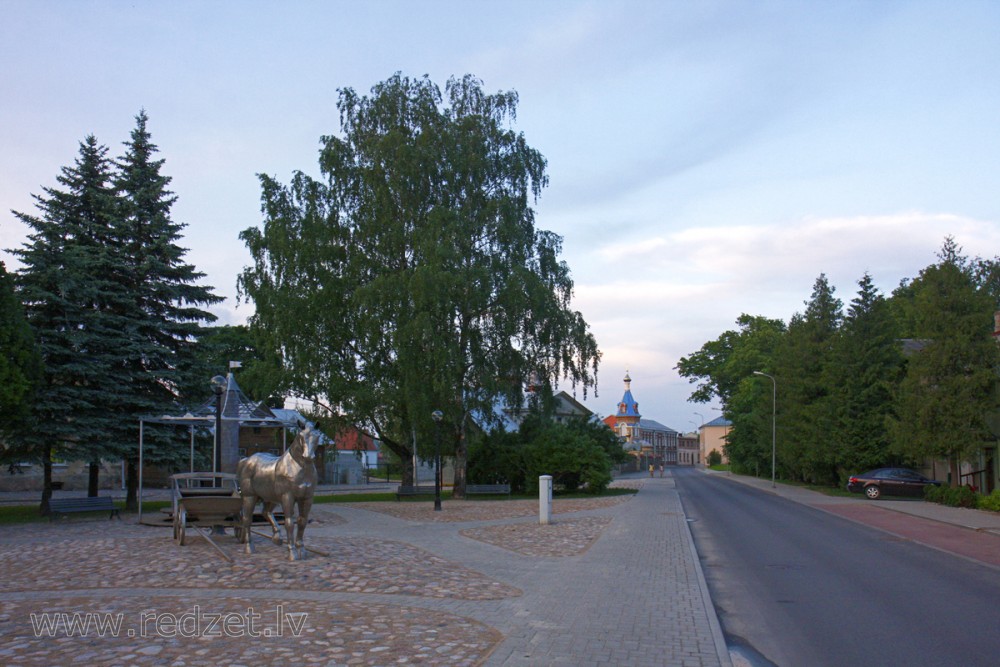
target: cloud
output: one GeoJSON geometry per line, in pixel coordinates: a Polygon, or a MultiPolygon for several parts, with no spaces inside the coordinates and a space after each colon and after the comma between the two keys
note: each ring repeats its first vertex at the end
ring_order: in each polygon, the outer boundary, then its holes
{"type": "Polygon", "coordinates": [[[952,214],[913,211],[881,216],[810,217],[789,224],[737,225],[686,228],[645,239],[627,238],[597,246],[585,260],[569,264],[586,269],[577,273],[574,307],[583,312],[603,352],[599,397],[587,401],[588,407],[607,414],[620,388],[620,376],[627,367],[633,373],[633,388],[645,395],[651,416],[683,413],[692,387],[673,370],[680,358],[692,353],[733,326],[741,312],[787,320],[803,310],[817,276],[824,272],[846,305],[856,294],[856,282],[867,271],[886,295],[904,278],[912,278],[934,261],[945,237],[951,234],[967,256],[994,257],[1000,245],[1000,223],[952,214]],[[620,276],[608,282],[607,275],[620,276]]]}

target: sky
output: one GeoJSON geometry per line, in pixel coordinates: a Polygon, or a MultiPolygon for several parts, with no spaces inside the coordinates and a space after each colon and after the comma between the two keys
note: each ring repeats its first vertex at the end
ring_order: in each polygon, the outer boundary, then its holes
{"type": "Polygon", "coordinates": [[[396,72],[444,84],[450,76],[476,75],[488,91],[515,90],[519,96],[516,128],[548,161],[549,184],[535,205],[538,226],[564,236],[563,254],[575,281],[574,308],[584,315],[603,353],[597,390],[575,396],[599,415],[613,414],[628,370],[642,415],[682,432],[719,416],[718,405],[687,402],[693,386],[675,372],[677,361],[732,327],[742,312],[786,320],[803,309],[817,277],[823,272],[846,305],[866,271],[885,294],[933,262],[946,236],[952,236],[969,257],[1000,255],[1000,66],[1000,2],[802,1],[498,1],[153,2],[0,0],[0,259],[13,271],[19,265],[6,250],[22,246],[28,230],[9,211],[34,212],[34,200],[77,155],[79,142],[91,133],[118,156],[142,108],[176,196],[173,219],[187,225],[180,245],[225,302],[212,310],[223,324],[244,323],[254,307],[236,300],[236,276],[250,260],[238,232],[261,223],[259,173],[287,182],[296,169],[318,177],[319,137],[340,133],[336,91],[347,86],[363,94],[396,72]]]}

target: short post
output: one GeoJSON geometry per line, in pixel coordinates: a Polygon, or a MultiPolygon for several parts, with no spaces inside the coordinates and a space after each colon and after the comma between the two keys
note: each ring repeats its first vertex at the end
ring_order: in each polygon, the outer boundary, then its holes
{"type": "Polygon", "coordinates": [[[551,524],[553,487],[553,479],[551,475],[543,475],[539,477],[539,523],[543,525],[551,524]]]}

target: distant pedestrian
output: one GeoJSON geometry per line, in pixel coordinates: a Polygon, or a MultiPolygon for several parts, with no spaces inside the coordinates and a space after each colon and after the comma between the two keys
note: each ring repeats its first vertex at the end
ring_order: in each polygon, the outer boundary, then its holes
{"type": "Polygon", "coordinates": [[[660,478],[663,478],[664,476],[664,464],[661,463],[659,468],[660,478]]]}
{"type": "Polygon", "coordinates": [[[649,466],[649,475],[651,478],[654,477],[654,466],[655,465],[651,464],[649,466]]]}

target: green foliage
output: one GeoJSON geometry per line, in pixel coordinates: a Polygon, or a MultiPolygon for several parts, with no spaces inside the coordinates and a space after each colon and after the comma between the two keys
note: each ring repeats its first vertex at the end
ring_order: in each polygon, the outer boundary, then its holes
{"type": "Polygon", "coordinates": [[[777,353],[772,372],[778,383],[778,416],[777,463],[784,476],[797,481],[833,484],[837,482],[837,453],[839,445],[836,428],[836,405],[829,379],[836,363],[834,348],[842,318],[842,302],[834,296],[835,290],[822,273],[816,280],[804,313],[793,316],[777,353]]]}
{"type": "Polygon", "coordinates": [[[753,473],[766,467],[770,469],[771,451],[771,388],[753,376],[753,372],[773,367],[775,353],[785,333],[785,325],[781,321],[743,314],[737,320],[738,329],[725,332],[717,339],[706,344],[697,352],[681,359],[677,366],[678,373],[692,382],[702,383],[689,399],[696,402],[704,402],[716,397],[723,402],[724,416],[734,424],[729,432],[725,449],[735,471],[753,473]]]}
{"type": "Polygon", "coordinates": [[[740,390],[743,380],[755,371],[770,367],[778,344],[785,330],[785,324],[778,320],[744,314],[737,319],[738,329],[724,332],[720,337],[703,345],[701,349],[691,355],[681,358],[676,367],[679,375],[688,378],[691,383],[700,383],[689,399],[693,402],[707,402],[715,398],[721,400],[724,405],[728,405],[740,390]]]}
{"type": "Polygon", "coordinates": [[[949,487],[942,485],[926,485],[923,493],[925,501],[944,504],[944,499],[949,487]]]}
{"type": "Polygon", "coordinates": [[[566,424],[555,423],[537,415],[528,415],[517,433],[507,433],[498,429],[470,445],[469,480],[476,483],[510,482],[513,493],[537,493],[539,475],[552,475],[554,483],[571,492],[584,488],[588,493],[601,494],[611,482],[612,460],[621,460],[622,446],[616,437],[611,441],[606,435],[612,431],[603,425],[590,425],[578,419],[566,424]]]}
{"type": "Polygon", "coordinates": [[[965,259],[952,239],[947,238],[936,263],[923,270],[915,280],[904,280],[889,300],[882,296],[866,273],[858,283],[859,289],[845,315],[824,275],[818,277],[804,313],[794,315],[786,328],[781,322],[741,316],[740,330],[727,332],[677,364],[678,373],[699,384],[691,401],[722,400],[725,415],[732,423],[725,449],[734,471],[757,474],[770,469],[772,390],[771,381],[751,375],[759,370],[775,377],[777,388],[777,460],[779,477],[812,483],[840,484],[848,474],[888,464],[907,464],[930,457],[949,460],[957,477],[958,462],[975,458],[979,450],[1000,438],[1000,348],[991,337],[994,311],[1000,301],[1000,260],[965,259]]]}
{"type": "Polygon", "coordinates": [[[281,408],[284,404],[284,390],[279,359],[266,347],[261,347],[249,327],[242,325],[225,325],[214,327],[205,327],[195,349],[189,372],[185,374],[187,382],[182,389],[183,396],[200,397],[208,392],[208,378],[225,373],[230,361],[242,361],[242,367],[238,372],[239,385],[247,395],[257,401],[263,401],[271,408],[281,408]]]}
{"type": "Polygon", "coordinates": [[[127,296],[119,278],[127,272],[121,256],[121,244],[114,231],[116,208],[107,149],[90,136],[80,144],[79,155],[73,167],[63,168],[58,180],[63,189],[45,188],[45,195],[36,197],[39,216],[14,213],[33,230],[23,248],[12,251],[24,264],[17,277],[18,289],[27,319],[36,336],[45,367],[32,410],[32,419],[41,426],[21,434],[25,447],[44,453],[50,448],[64,459],[91,461],[117,450],[120,416],[106,407],[127,400],[121,381],[121,352],[130,348],[123,311],[127,310],[127,296]]]}
{"type": "Polygon", "coordinates": [[[920,342],[920,349],[908,357],[905,376],[895,389],[896,411],[889,423],[895,451],[902,456],[913,459],[931,457],[947,459],[957,468],[958,461],[969,458],[994,437],[987,424],[987,416],[998,409],[997,370],[1000,365],[1000,353],[992,336],[995,301],[990,292],[977,282],[973,264],[963,257],[951,239],[947,239],[936,264],[925,268],[900,298],[900,308],[909,314],[913,337],[920,342]]]}
{"type": "Polygon", "coordinates": [[[9,460],[9,456],[17,456],[15,444],[19,430],[27,428],[25,417],[29,414],[36,386],[40,379],[43,369],[40,353],[20,302],[15,293],[13,279],[6,271],[4,264],[0,261],[0,447],[0,460],[9,460]]]}
{"type": "MultiPolygon", "coordinates": [[[[135,507],[137,417],[175,408],[200,330],[200,322],[215,319],[198,306],[221,301],[206,288],[192,284],[203,276],[182,260],[186,251],[176,245],[182,226],[171,221],[169,211],[175,199],[166,187],[171,179],[159,174],[163,161],[152,159],[157,150],[146,130],[146,114],[141,112],[123,158],[113,163],[92,135],[83,140],[74,166],[62,168],[57,188],[45,188],[43,195],[35,197],[38,215],[14,212],[32,231],[23,247],[12,251],[24,264],[17,276],[18,293],[40,349],[44,367],[31,410],[35,428],[22,432],[22,447],[36,451],[44,464],[54,454],[65,459],[95,462],[101,458],[126,458],[129,462],[129,508],[135,507]]],[[[145,441],[148,462],[166,464],[186,458],[185,448],[154,436],[145,441]]]]}
{"type": "Polygon", "coordinates": [[[980,495],[978,499],[978,508],[989,511],[1000,512],[1000,488],[992,490],[994,491],[988,495],[980,495]]]}
{"type": "Polygon", "coordinates": [[[967,486],[950,487],[942,485],[943,486],[927,486],[924,490],[924,499],[929,502],[933,502],[953,507],[976,508],[979,504],[981,496],[974,491],[971,487],[967,486]]]}
{"type": "Polygon", "coordinates": [[[714,449],[709,452],[707,456],[707,465],[710,467],[717,466],[722,464],[722,455],[718,450],[714,449]]]}
{"type": "MultiPolygon", "coordinates": [[[[171,178],[160,173],[165,160],[155,158],[158,151],[147,128],[148,116],[140,110],[123,155],[115,164],[114,184],[117,208],[114,229],[121,243],[125,272],[120,278],[127,293],[129,311],[123,313],[130,325],[130,346],[121,352],[130,402],[121,408],[129,415],[152,414],[169,409],[178,403],[196,404],[209,395],[207,384],[210,376],[193,367],[199,340],[203,333],[202,322],[212,322],[217,318],[200,307],[222,301],[210,288],[197,284],[205,275],[183,260],[187,251],[178,245],[184,225],[172,220],[170,211],[177,198],[168,188],[171,178]],[[186,394],[195,382],[199,390],[186,394]]],[[[170,446],[158,448],[154,446],[146,454],[152,461],[166,463],[174,457],[170,446]]],[[[134,449],[134,437],[130,432],[123,447],[128,453],[134,449]]]]}
{"type": "Polygon", "coordinates": [[[466,434],[474,414],[487,419],[500,395],[511,405],[520,405],[522,380],[535,370],[548,388],[561,377],[586,388],[595,384],[599,350],[582,316],[569,308],[573,285],[567,265],[560,259],[561,237],[536,228],[531,204],[547,183],[544,157],[510,127],[516,115],[517,95],[513,92],[487,94],[474,76],[448,80],[444,93],[427,78],[411,79],[397,74],[362,96],[349,88],[339,90],[341,136],[323,136],[319,181],[298,171],[287,186],[261,175],[263,226],[241,233],[254,261],[239,278],[241,294],[256,305],[250,324],[264,346],[280,355],[283,377],[292,393],[313,399],[322,397],[351,423],[375,435],[407,463],[413,439],[422,442],[436,437],[431,412],[442,410],[445,450],[455,455],[458,494],[464,487],[466,434]]]}
{"type": "Polygon", "coordinates": [[[893,390],[902,377],[903,357],[897,338],[898,325],[893,318],[889,302],[875,289],[870,276],[866,273],[859,282],[859,291],[850,306],[834,350],[836,363],[829,370],[828,378],[835,404],[835,438],[837,445],[834,462],[841,474],[838,482],[843,484],[845,474],[877,467],[890,459],[890,439],[884,424],[894,415],[893,390]]]}

